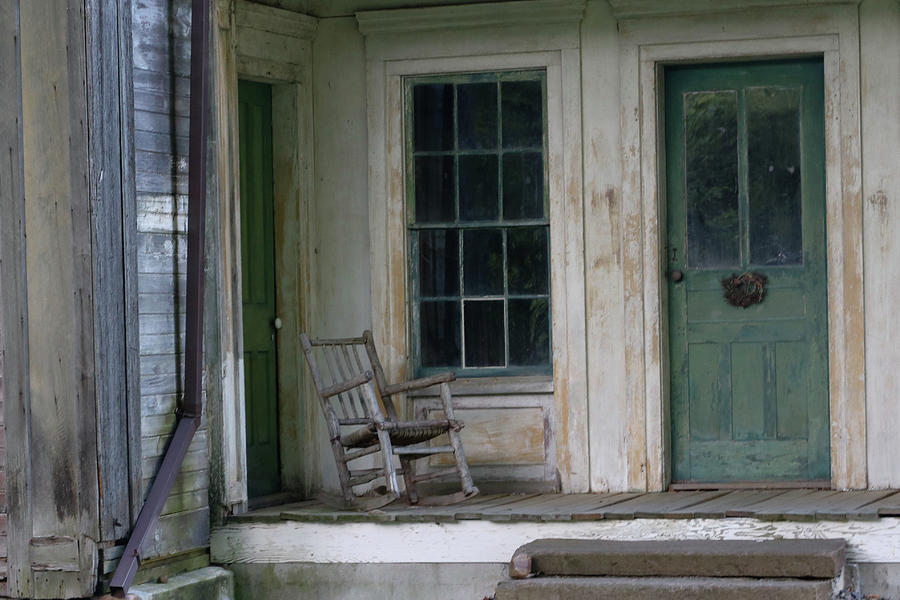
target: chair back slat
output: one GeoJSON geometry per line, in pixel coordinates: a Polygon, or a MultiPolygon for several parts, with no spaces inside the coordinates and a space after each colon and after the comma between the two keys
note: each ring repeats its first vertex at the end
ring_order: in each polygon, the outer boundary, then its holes
{"type": "MultiPolygon", "coordinates": [[[[330,375],[333,383],[348,380],[350,377],[341,370],[335,350],[335,345],[331,344],[323,346],[323,353],[329,366],[330,375]]],[[[347,392],[343,392],[337,395],[338,401],[345,418],[359,418],[359,415],[354,409],[352,400],[347,392]]]]}
{"type": "MultiPolygon", "coordinates": [[[[358,373],[365,371],[359,359],[357,345],[342,345],[341,349],[348,371],[358,373]]],[[[354,392],[354,399],[359,407],[361,414],[367,417],[371,416],[367,407],[362,391],[363,390],[357,389],[354,392]]]]}

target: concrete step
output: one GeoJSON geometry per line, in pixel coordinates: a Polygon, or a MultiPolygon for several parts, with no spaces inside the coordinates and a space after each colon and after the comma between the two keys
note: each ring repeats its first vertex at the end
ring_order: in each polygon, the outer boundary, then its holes
{"type": "Polygon", "coordinates": [[[619,576],[642,577],[651,576],[674,577],[728,577],[830,579],[840,575],[845,563],[845,540],[778,540],[756,541],[721,540],[625,541],[555,539],[542,539],[522,546],[515,553],[510,563],[510,576],[515,579],[537,576],[619,576]]]}
{"type": "Polygon", "coordinates": [[[539,577],[530,579],[501,581],[496,590],[494,600],[725,600],[830,600],[832,591],[831,581],[827,580],[725,578],[673,577],[645,577],[637,578],[615,577],[539,577]]]}

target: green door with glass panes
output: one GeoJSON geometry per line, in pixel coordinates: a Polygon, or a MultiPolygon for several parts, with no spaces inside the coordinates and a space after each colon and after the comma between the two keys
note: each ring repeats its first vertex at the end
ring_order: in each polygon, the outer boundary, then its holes
{"type": "Polygon", "coordinates": [[[241,80],[239,86],[239,119],[241,264],[247,471],[248,494],[252,499],[280,491],[276,340],[275,315],[276,303],[273,183],[272,117],[271,85],[241,80]]]}
{"type": "Polygon", "coordinates": [[[668,303],[673,483],[706,483],[827,481],[830,477],[825,219],[823,63],[820,58],[799,60],[669,67],[665,72],[667,233],[666,256],[668,303]]]}
{"type": "Polygon", "coordinates": [[[426,77],[406,80],[406,111],[407,203],[411,305],[411,331],[415,369],[420,374],[451,368],[463,376],[551,373],[550,309],[550,232],[546,175],[546,76],[543,70],[426,77]]]}

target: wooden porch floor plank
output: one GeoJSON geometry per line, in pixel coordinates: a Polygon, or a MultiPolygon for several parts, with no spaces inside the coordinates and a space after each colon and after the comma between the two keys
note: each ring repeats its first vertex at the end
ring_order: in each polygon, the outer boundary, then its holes
{"type": "Polygon", "coordinates": [[[517,520],[532,521],[540,520],[540,515],[546,510],[551,510],[554,503],[559,501],[563,494],[539,494],[519,502],[510,503],[500,506],[491,507],[482,511],[482,518],[489,520],[502,521],[517,520]]]}
{"type": "Polygon", "coordinates": [[[643,493],[631,492],[623,493],[612,493],[597,497],[597,499],[592,501],[590,505],[583,509],[577,512],[573,512],[572,519],[578,521],[600,520],[604,518],[604,509],[617,504],[623,503],[643,495],[643,493]]]}
{"type": "Polygon", "coordinates": [[[368,512],[338,509],[314,500],[258,509],[228,519],[237,522],[275,522],[286,520],[329,522],[447,522],[457,520],[536,521],[662,518],[694,518],[717,519],[732,517],[743,517],[764,520],[871,520],[888,516],[900,516],[900,490],[876,490],[840,492],[809,489],[771,490],[680,491],[659,493],[553,494],[498,494],[479,496],[451,506],[419,507],[397,502],[381,509],[368,512]]]}
{"type": "Polygon", "coordinates": [[[683,491],[645,494],[631,500],[606,507],[603,511],[604,519],[663,518],[667,518],[672,512],[726,494],[722,491],[683,491]]]}
{"type": "MultiPolygon", "coordinates": [[[[694,518],[700,518],[719,519],[731,516],[746,516],[734,514],[740,511],[746,511],[748,507],[787,492],[784,490],[736,490],[703,502],[692,507],[694,518]]],[[[746,517],[750,514],[748,510],[746,517]]]]}
{"type": "Polygon", "coordinates": [[[811,507],[836,492],[808,489],[797,489],[788,491],[769,500],[748,507],[751,517],[762,520],[793,520],[812,521],[815,517],[815,512],[811,507]]]}
{"type": "Polygon", "coordinates": [[[838,520],[845,521],[850,519],[859,520],[874,520],[878,518],[878,502],[896,493],[894,491],[886,490],[874,490],[870,491],[860,491],[838,492],[831,496],[826,501],[815,507],[815,516],[817,520],[838,520]]]}
{"type": "Polygon", "coordinates": [[[900,516],[900,491],[896,490],[889,490],[893,493],[865,507],[865,508],[876,511],[879,517],[895,517],[900,516]]]}

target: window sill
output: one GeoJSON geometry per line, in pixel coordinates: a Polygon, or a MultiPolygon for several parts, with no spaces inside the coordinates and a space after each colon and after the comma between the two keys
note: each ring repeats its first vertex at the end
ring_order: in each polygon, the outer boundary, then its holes
{"type": "MultiPolygon", "coordinates": [[[[544,394],[552,394],[554,390],[553,378],[549,375],[535,376],[481,377],[460,378],[450,383],[451,393],[455,396],[488,395],[544,394]]],[[[437,385],[423,390],[419,390],[408,393],[408,397],[433,397],[439,395],[439,389],[437,385]]]]}

